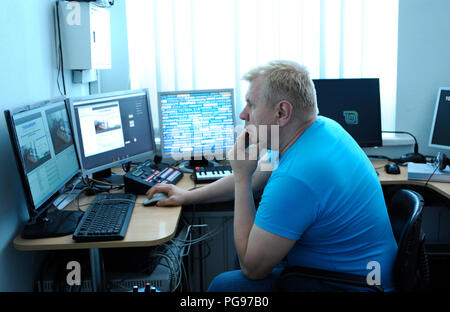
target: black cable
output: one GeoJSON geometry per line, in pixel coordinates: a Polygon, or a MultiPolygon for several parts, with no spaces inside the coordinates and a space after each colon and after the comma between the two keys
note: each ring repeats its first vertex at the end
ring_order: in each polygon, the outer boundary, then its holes
{"type": "MultiPolygon", "coordinates": [[[[58,90],[61,96],[63,96],[64,95],[62,91],[61,92],[61,87],[59,81],[59,79],[61,71],[60,60],[59,56],[59,52],[57,52],[58,56],[57,59],[58,57],[57,63],[58,61],[57,68],[58,68],[57,75],[57,81],[56,79],[58,90]]],[[[55,41],[56,39],[56,33],[55,35],[55,41]]]]}
{"type": "Polygon", "coordinates": [[[407,134],[414,138],[415,143],[414,148],[414,153],[417,154],[418,152],[418,144],[417,140],[415,136],[409,132],[403,131],[382,131],[382,133],[386,133],[401,134],[407,134]]]}
{"type": "Polygon", "coordinates": [[[57,77],[56,81],[59,93],[62,97],[64,95],[62,91],[61,92],[61,87],[59,82],[59,78],[61,70],[60,65],[59,49],[58,45],[59,41],[57,33],[58,33],[59,26],[58,11],[58,3],[55,4],[54,17],[54,34],[55,46],[56,50],[55,51],[56,55],[57,69],[58,69],[57,73],[57,77]]]}
{"type": "Polygon", "coordinates": [[[412,153],[408,153],[403,155],[399,158],[390,160],[396,163],[405,163],[409,162],[420,163],[426,163],[427,161],[426,157],[419,153],[419,148],[418,143],[416,137],[412,134],[408,132],[404,131],[381,131],[384,133],[392,133],[407,134],[411,136],[414,140],[415,144],[414,145],[414,152],[412,153]]]}
{"type": "Polygon", "coordinates": [[[368,155],[368,158],[380,159],[384,159],[393,162],[391,161],[395,161],[394,160],[386,156],[382,155],[368,155]]]}
{"type": "Polygon", "coordinates": [[[127,173],[128,172],[130,171],[132,162],[125,162],[127,163],[122,163],[121,166],[123,171],[127,173]]]}
{"type": "MultiPolygon", "coordinates": [[[[59,2],[56,2],[57,8],[56,12],[57,16],[58,32],[58,40],[60,61],[62,78],[63,85],[64,95],[67,95],[65,82],[64,73],[63,56],[62,51],[61,38],[60,25],[59,6],[59,2]]],[[[59,79],[58,76],[57,79],[59,79]]]]}
{"type": "Polygon", "coordinates": [[[427,187],[427,185],[433,175],[434,175],[438,168],[437,164],[434,170],[427,180],[425,184],[425,187],[427,187]]]}

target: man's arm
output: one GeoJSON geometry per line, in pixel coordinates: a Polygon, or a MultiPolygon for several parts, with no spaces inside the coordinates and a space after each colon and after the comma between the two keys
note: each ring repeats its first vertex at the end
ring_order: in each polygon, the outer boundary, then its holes
{"type": "MultiPolygon", "coordinates": [[[[235,188],[234,173],[228,176],[218,180],[214,182],[192,191],[189,196],[190,196],[189,202],[194,203],[200,203],[221,202],[230,201],[234,199],[235,188]]],[[[253,193],[257,193],[262,191],[268,180],[270,176],[271,172],[269,171],[260,171],[260,164],[257,169],[254,173],[252,177],[252,185],[255,185],[252,188],[253,193]]]]}
{"type": "Polygon", "coordinates": [[[236,179],[235,196],[235,206],[234,227],[235,245],[243,274],[250,279],[261,279],[267,277],[275,266],[280,262],[294,245],[296,241],[272,233],[262,229],[254,224],[255,212],[251,181],[241,177],[236,179]]]}
{"type": "MultiPolygon", "coordinates": [[[[163,192],[168,194],[169,198],[158,202],[158,205],[163,206],[189,204],[195,204],[230,201],[234,199],[234,190],[235,188],[234,175],[232,174],[214,182],[191,191],[186,191],[174,185],[157,184],[147,192],[147,197],[151,198],[154,193],[163,192]]],[[[261,171],[261,162],[252,177],[253,192],[257,193],[262,191],[272,173],[269,171],[261,171]]]]}

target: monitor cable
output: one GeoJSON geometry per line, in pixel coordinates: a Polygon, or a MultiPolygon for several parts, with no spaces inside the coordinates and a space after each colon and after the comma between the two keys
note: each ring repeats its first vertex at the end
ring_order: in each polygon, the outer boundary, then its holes
{"type": "Polygon", "coordinates": [[[419,148],[417,140],[415,136],[409,132],[403,131],[382,131],[382,133],[404,134],[410,135],[414,140],[414,152],[412,153],[408,153],[403,155],[399,158],[393,159],[388,159],[390,158],[387,159],[396,163],[404,163],[408,162],[421,163],[426,163],[426,157],[418,152],[419,148]]]}
{"type": "Polygon", "coordinates": [[[58,71],[57,80],[58,88],[60,87],[59,84],[59,74],[61,73],[64,95],[67,95],[64,73],[64,66],[62,49],[61,38],[60,22],[59,7],[59,2],[56,2],[56,7],[57,31],[58,43],[57,56],[59,53],[58,62],[58,71]]]}
{"type": "Polygon", "coordinates": [[[425,188],[426,187],[428,183],[436,172],[438,170],[442,171],[443,170],[445,169],[447,165],[450,165],[450,159],[443,153],[438,152],[437,156],[435,157],[434,158],[433,164],[435,168],[431,174],[428,178],[425,184],[425,188]]]}
{"type": "Polygon", "coordinates": [[[131,162],[122,163],[121,166],[123,171],[127,173],[128,172],[129,172],[131,168],[132,162],[130,161],[131,162]]]}
{"type": "Polygon", "coordinates": [[[428,182],[429,182],[432,177],[436,172],[439,168],[436,164],[434,171],[432,173],[428,178],[424,186],[425,187],[427,187],[428,182]]]}

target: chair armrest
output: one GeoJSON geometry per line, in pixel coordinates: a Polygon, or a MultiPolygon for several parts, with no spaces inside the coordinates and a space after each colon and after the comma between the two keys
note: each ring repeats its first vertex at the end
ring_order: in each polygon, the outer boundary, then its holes
{"type": "Polygon", "coordinates": [[[280,275],[277,281],[277,291],[284,291],[284,285],[285,281],[289,278],[301,277],[306,278],[324,281],[332,283],[336,283],[356,286],[360,287],[374,290],[378,292],[383,292],[382,286],[376,285],[371,285],[367,284],[367,280],[365,276],[363,276],[347,273],[331,271],[319,269],[305,267],[295,266],[291,266],[285,268],[280,275]]]}

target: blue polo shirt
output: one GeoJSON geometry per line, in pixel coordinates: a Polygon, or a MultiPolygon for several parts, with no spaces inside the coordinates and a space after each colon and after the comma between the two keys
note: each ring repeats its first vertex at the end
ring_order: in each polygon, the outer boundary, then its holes
{"type": "Polygon", "coordinates": [[[297,241],[288,254],[288,264],[356,274],[366,276],[373,271],[372,260],[379,263],[381,285],[386,291],[394,290],[392,272],[397,251],[397,246],[391,227],[380,183],[373,166],[363,151],[349,134],[336,121],[320,116],[317,120],[304,132],[279,160],[278,168],[273,171],[264,190],[256,215],[255,224],[266,231],[297,241]]]}

